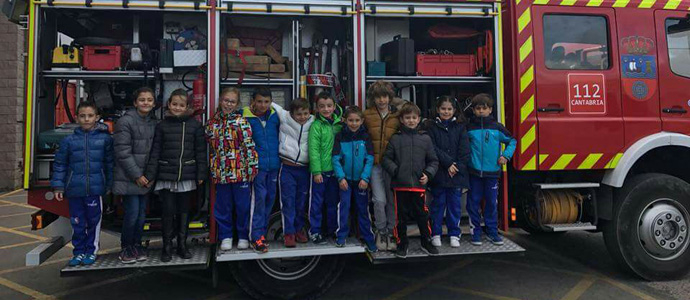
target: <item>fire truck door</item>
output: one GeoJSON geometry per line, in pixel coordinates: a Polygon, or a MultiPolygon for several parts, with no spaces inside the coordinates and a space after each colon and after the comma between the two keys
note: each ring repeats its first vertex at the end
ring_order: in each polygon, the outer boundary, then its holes
{"type": "Polygon", "coordinates": [[[662,125],[662,130],[686,134],[690,134],[690,78],[690,21],[687,12],[658,10],[655,14],[656,30],[658,45],[660,104],[662,125]]]}
{"type": "Polygon", "coordinates": [[[621,105],[619,65],[616,59],[618,51],[616,42],[615,17],[613,9],[606,8],[558,7],[537,6],[533,8],[534,24],[536,97],[537,119],[537,134],[540,170],[586,169],[603,167],[606,163],[607,158],[620,151],[624,143],[624,130],[621,105]]]}

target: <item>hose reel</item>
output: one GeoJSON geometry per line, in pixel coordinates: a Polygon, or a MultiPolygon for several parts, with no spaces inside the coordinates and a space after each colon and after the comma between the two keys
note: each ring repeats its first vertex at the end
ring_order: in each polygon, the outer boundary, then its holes
{"type": "Polygon", "coordinates": [[[565,224],[574,223],[580,219],[581,215],[583,200],[584,197],[581,194],[570,189],[564,189],[560,190],[539,190],[536,194],[536,202],[541,223],[542,224],[565,224]]]}

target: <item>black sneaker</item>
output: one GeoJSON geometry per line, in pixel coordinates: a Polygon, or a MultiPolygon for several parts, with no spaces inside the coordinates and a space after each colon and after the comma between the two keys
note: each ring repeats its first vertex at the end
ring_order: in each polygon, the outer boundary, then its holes
{"type": "Polygon", "coordinates": [[[318,245],[322,245],[327,244],[327,239],[323,236],[320,234],[315,234],[311,235],[311,240],[314,244],[318,245]]]}
{"type": "Polygon", "coordinates": [[[436,247],[432,245],[431,241],[423,239],[422,238],[421,246],[421,250],[427,254],[431,256],[435,256],[439,255],[439,251],[436,247]]]}
{"type": "Polygon", "coordinates": [[[131,264],[136,263],[137,259],[135,254],[133,252],[130,247],[125,247],[125,248],[121,250],[118,257],[122,264],[131,264]]]}
{"type": "Polygon", "coordinates": [[[251,245],[254,251],[261,254],[264,253],[268,252],[268,245],[265,244],[263,237],[261,237],[261,238],[251,243],[251,245]]]}
{"type": "Polygon", "coordinates": [[[404,243],[400,243],[402,244],[397,244],[397,249],[395,253],[395,256],[399,258],[406,258],[408,253],[408,244],[404,243]]]}

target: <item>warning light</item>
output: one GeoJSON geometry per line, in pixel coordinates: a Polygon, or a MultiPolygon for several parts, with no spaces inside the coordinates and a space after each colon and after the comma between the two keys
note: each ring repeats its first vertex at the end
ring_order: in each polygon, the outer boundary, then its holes
{"type": "Polygon", "coordinates": [[[511,221],[515,221],[517,220],[516,215],[516,210],[515,208],[511,208],[511,221]]]}

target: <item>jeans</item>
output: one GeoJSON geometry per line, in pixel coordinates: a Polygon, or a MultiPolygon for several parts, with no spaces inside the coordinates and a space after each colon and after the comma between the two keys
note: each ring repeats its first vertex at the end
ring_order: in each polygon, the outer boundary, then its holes
{"type": "Polygon", "coordinates": [[[121,247],[124,248],[136,245],[140,245],[146,216],[146,208],[148,201],[148,194],[143,195],[127,195],[123,196],[124,216],[121,238],[121,247]]]}

